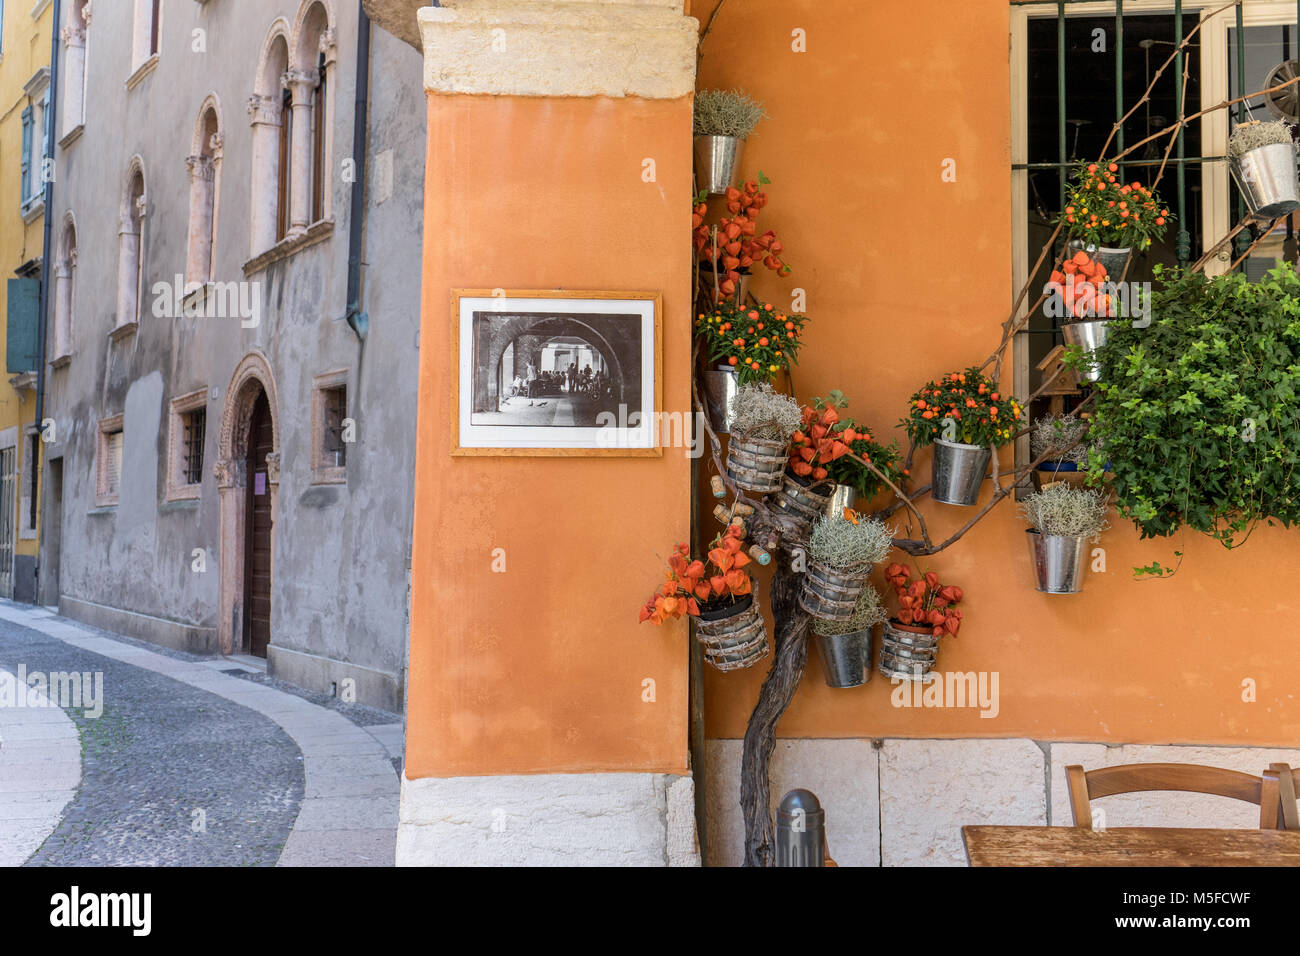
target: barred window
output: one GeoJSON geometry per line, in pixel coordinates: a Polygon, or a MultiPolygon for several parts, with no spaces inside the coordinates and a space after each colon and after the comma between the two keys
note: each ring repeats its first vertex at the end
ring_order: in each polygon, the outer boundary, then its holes
{"type": "Polygon", "coordinates": [[[183,451],[182,462],[184,483],[191,485],[201,483],[203,474],[204,447],[206,423],[206,408],[199,408],[183,414],[183,451]]]}

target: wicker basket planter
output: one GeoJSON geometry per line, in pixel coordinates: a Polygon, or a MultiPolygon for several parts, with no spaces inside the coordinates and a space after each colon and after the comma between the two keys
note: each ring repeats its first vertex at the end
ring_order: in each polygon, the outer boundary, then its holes
{"type": "Polygon", "coordinates": [[[762,439],[743,438],[733,435],[728,445],[726,467],[728,474],[738,487],[761,494],[778,491],[782,488],[784,472],[788,463],[787,443],[762,439]]]}
{"type": "Polygon", "coordinates": [[[773,501],[776,508],[810,523],[820,516],[825,511],[829,497],[820,493],[816,489],[829,490],[832,486],[827,481],[803,484],[788,471],[783,474],[783,486],[773,501]]]}
{"type": "Polygon", "coordinates": [[[703,647],[705,660],[720,671],[728,671],[746,668],[754,665],[770,653],[765,624],[760,611],[758,596],[756,592],[714,617],[702,609],[696,624],[696,637],[703,647]]]}
{"type": "Polygon", "coordinates": [[[935,664],[939,647],[939,638],[933,635],[933,628],[904,625],[892,619],[884,623],[879,660],[879,671],[884,676],[893,679],[906,679],[924,681],[932,679],[931,671],[935,664]]]}
{"type": "Polygon", "coordinates": [[[798,598],[799,606],[814,617],[826,621],[846,621],[851,620],[871,570],[870,564],[848,569],[833,568],[810,560],[798,598]]]}

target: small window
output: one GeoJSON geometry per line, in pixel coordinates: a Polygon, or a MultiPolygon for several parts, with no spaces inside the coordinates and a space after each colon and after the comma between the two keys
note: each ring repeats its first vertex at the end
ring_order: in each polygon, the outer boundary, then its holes
{"type": "Polygon", "coordinates": [[[348,416],[347,399],[347,370],[340,370],[315,376],[311,414],[313,439],[311,453],[312,482],[317,483],[345,483],[348,446],[354,441],[354,423],[348,416]]]}
{"type": "Polygon", "coordinates": [[[97,472],[96,505],[101,507],[117,505],[119,497],[122,475],[124,433],[123,428],[123,415],[118,415],[100,422],[97,461],[97,472]]]}
{"type": "Polygon", "coordinates": [[[183,443],[184,447],[183,470],[186,484],[198,484],[202,482],[203,457],[206,422],[206,409],[197,409],[183,415],[183,443]]]}
{"type": "Polygon", "coordinates": [[[324,465],[342,467],[346,465],[346,444],[343,439],[344,423],[346,417],[346,386],[324,389],[324,465]]]}
{"type": "Polygon", "coordinates": [[[204,471],[207,413],[207,389],[201,389],[171,400],[168,451],[168,475],[166,496],[168,500],[194,499],[200,497],[204,471]]]}

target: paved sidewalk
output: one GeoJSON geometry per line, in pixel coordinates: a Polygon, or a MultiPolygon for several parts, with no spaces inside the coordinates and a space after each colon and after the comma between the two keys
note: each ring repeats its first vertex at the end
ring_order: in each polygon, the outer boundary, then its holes
{"type": "MultiPolygon", "coordinates": [[[[400,754],[400,723],[362,727],[340,713],[267,684],[224,672],[243,670],[235,658],[202,659],[152,650],[78,625],[42,609],[0,601],[0,668],[18,674],[75,672],[103,677],[103,714],[88,716],[86,707],[44,708],[30,708],[22,717],[0,716],[0,781],[11,779],[11,768],[24,767],[25,793],[42,795],[9,802],[27,807],[26,841],[50,822],[52,807],[63,795],[62,815],[27,863],[51,865],[393,865],[400,781],[392,759],[400,754]],[[52,761],[55,747],[36,761],[19,738],[42,732],[28,726],[39,719],[57,738],[61,725],[63,762],[52,761]],[[81,786],[69,803],[68,728],[52,715],[64,714],[81,741],[81,786]]],[[[0,783],[0,828],[8,818],[0,783]]]]}

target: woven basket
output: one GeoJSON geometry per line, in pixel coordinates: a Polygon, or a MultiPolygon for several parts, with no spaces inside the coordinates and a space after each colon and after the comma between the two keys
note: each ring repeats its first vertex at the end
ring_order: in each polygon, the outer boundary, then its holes
{"type": "Polygon", "coordinates": [[[835,569],[812,560],[805,574],[798,601],[800,607],[816,618],[827,621],[846,621],[852,618],[859,598],[866,584],[871,568],[869,564],[847,569],[835,569]]]}
{"type": "Polygon", "coordinates": [[[804,521],[810,523],[820,517],[825,510],[830,496],[817,493],[814,488],[832,488],[827,482],[816,482],[807,486],[800,484],[788,471],[783,474],[783,486],[773,500],[775,507],[804,521]]]}
{"type": "Polygon", "coordinates": [[[696,637],[703,647],[705,660],[719,670],[723,672],[751,667],[770,653],[765,624],[760,611],[758,593],[754,592],[749,606],[744,610],[729,617],[711,621],[696,618],[696,637]]]}
{"type": "Polygon", "coordinates": [[[880,673],[888,678],[908,679],[926,681],[933,677],[931,671],[936,662],[940,639],[929,629],[910,630],[890,619],[883,627],[879,666],[880,673]]]}
{"type": "Polygon", "coordinates": [[[737,486],[749,491],[762,494],[778,491],[782,488],[783,475],[789,460],[786,443],[762,439],[743,439],[733,435],[728,446],[726,464],[728,474],[737,486]]]}

